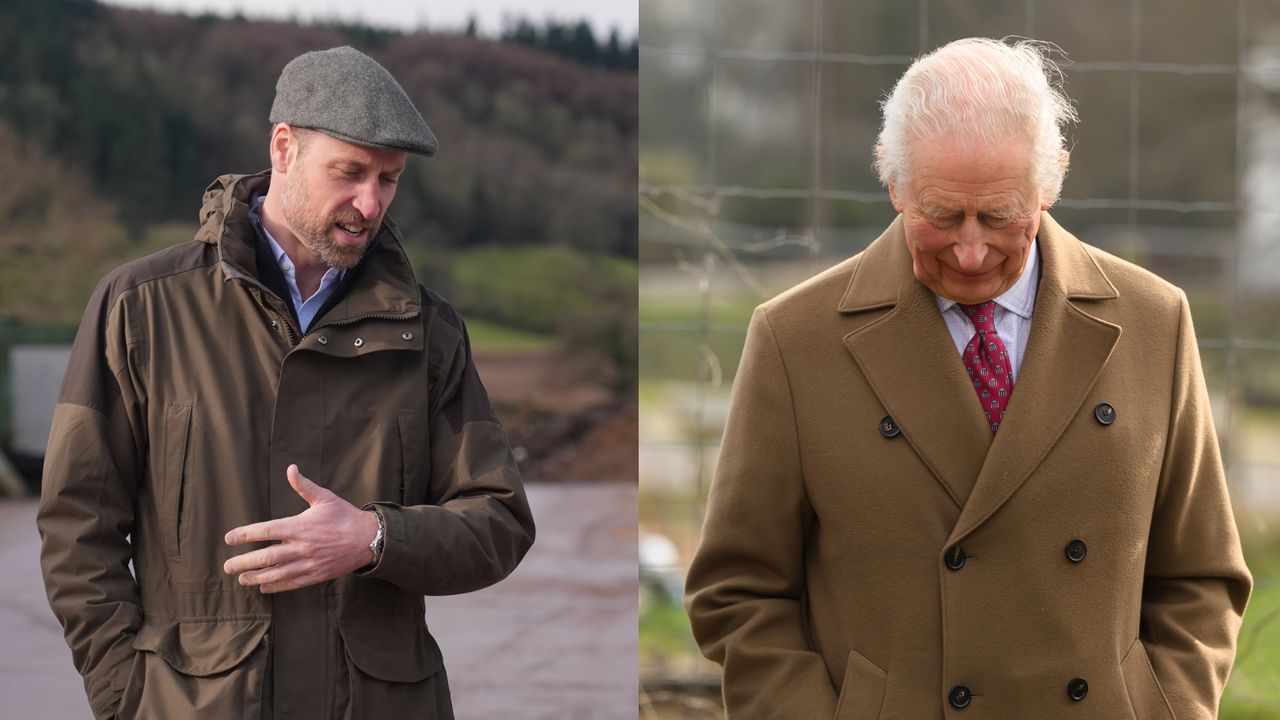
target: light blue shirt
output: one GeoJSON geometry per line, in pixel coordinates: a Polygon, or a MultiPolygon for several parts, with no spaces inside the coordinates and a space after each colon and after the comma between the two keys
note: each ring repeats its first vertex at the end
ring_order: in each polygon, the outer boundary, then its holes
{"type": "Polygon", "coordinates": [[[342,278],[343,271],[331,267],[325,272],[315,293],[305,300],[301,298],[296,279],[296,268],[292,260],[261,221],[261,207],[265,200],[265,194],[253,199],[250,206],[250,218],[260,227],[287,282],[302,333],[307,332],[316,314],[329,298],[342,278]]]}
{"type": "MultiPolygon", "coordinates": [[[[1013,286],[993,300],[1001,309],[996,315],[996,331],[1005,344],[1012,372],[1016,382],[1030,332],[1039,280],[1038,242],[1033,240],[1023,272],[1013,286]]],[[[955,301],[945,299],[935,293],[935,299],[958,351],[962,357],[967,344],[977,332],[973,323],[955,301]]]]}

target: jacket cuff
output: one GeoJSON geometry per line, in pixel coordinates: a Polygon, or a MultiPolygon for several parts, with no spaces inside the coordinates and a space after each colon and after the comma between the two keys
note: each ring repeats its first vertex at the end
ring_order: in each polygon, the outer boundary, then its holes
{"type": "Polygon", "coordinates": [[[378,562],[355,571],[355,575],[386,579],[393,574],[396,561],[395,555],[402,548],[405,537],[405,528],[403,519],[400,513],[402,506],[392,502],[371,502],[362,506],[361,510],[378,512],[384,523],[383,552],[378,562]]]}

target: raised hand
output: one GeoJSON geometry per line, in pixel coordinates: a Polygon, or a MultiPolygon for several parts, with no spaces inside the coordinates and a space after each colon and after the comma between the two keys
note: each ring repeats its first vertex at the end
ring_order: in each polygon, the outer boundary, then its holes
{"type": "Polygon", "coordinates": [[[369,545],[379,529],[375,512],[362,510],[303,476],[295,463],[287,468],[287,480],[294,490],[310,507],[298,515],[234,528],[225,535],[227,545],[266,541],[279,541],[273,545],[231,557],[223,566],[227,574],[238,574],[241,586],[258,586],[262,593],[275,593],[306,587],[348,574],[374,561],[369,545]]]}

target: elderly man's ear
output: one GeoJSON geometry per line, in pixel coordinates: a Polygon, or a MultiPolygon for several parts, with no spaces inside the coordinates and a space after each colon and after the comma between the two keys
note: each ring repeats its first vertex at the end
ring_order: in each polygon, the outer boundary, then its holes
{"type": "MultiPolygon", "coordinates": [[[[899,200],[896,191],[895,184],[889,181],[887,188],[893,207],[897,212],[902,213],[904,209],[902,204],[899,200]]],[[[874,149],[874,157],[877,165],[883,160],[885,153],[884,146],[876,145],[874,149]]]]}
{"type": "MultiPolygon", "coordinates": [[[[1065,149],[1059,149],[1059,163],[1062,169],[1064,177],[1069,167],[1070,159],[1070,152],[1065,149]]],[[[1041,207],[1041,211],[1046,211],[1051,208],[1052,203],[1046,200],[1042,200],[1041,207]]]]}

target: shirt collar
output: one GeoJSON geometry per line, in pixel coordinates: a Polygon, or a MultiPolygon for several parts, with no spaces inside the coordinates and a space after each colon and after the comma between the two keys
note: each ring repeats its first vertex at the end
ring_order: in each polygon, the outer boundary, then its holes
{"type": "MultiPolygon", "coordinates": [[[[1023,271],[1015,284],[1002,294],[994,299],[995,304],[1025,319],[1031,319],[1033,313],[1038,285],[1039,272],[1038,241],[1033,239],[1023,271]]],[[[935,299],[940,311],[945,312],[958,303],[934,293],[935,299]]]]}
{"type": "MultiPolygon", "coordinates": [[[[252,197],[250,204],[250,217],[256,226],[261,230],[262,234],[267,240],[274,258],[291,285],[296,285],[296,268],[291,258],[269,231],[261,219],[261,210],[267,196],[263,193],[252,197]]],[[[331,267],[326,270],[321,282],[321,288],[325,288],[341,279],[344,271],[331,267]]]]}

